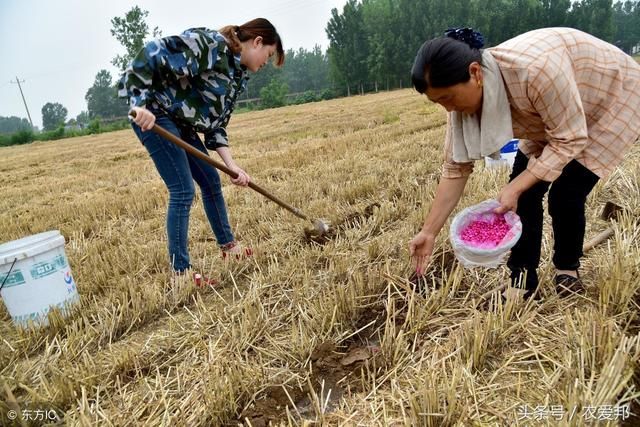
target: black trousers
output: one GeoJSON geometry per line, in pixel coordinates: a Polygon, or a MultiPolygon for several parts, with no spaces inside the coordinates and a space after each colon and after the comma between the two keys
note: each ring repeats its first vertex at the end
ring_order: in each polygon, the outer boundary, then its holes
{"type": "MultiPolygon", "coordinates": [[[[600,178],[574,159],[566,165],[558,179],[552,183],[540,181],[522,194],[518,201],[517,213],[521,219],[523,228],[521,238],[512,249],[507,265],[512,271],[511,277],[513,282],[521,280],[526,276],[525,287],[530,290],[536,289],[538,282],[536,270],[540,262],[543,228],[543,198],[548,189],[548,208],[552,221],[554,245],[553,263],[557,270],[577,270],[580,265],[579,261],[583,254],[582,250],[586,225],[585,212],[585,204],[587,196],[600,178]]],[[[529,159],[519,150],[515,159],[510,182],[526,169],[529,159]]]]}

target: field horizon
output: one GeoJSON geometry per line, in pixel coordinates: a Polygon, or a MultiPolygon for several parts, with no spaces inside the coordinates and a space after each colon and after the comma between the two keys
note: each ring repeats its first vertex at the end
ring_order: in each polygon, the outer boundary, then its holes
{"type": "MultiPolygon", "coordinates": [[[[51,313],[48,326],[19,329],[0,303],[0,425],[11,425],[7,411],[52,410],[63,425],[225,425],[465,426],[472,425],[636,425],[640,380],[640,225],[640,151],[636,143],[623,164],[607,181],[598,183],[587,203],[587,239],[609,226],[598,217],[606,201],[614,201],[627,212],[613,225],[614,237],[586,254],[581,269],[588,294],[559,299],[554,290],[551,228],[547,214],[540,269],[542,302],[523,304],[500,304],[496,289],[508,280],[507,269],[465,269],[452,257],[447,224],[439,236],[427,277],[414,288],[407,244],[420,227],[432,200],[440,173],[446,117],[444,110],[408,89],[233,115],[228,130],[233,157],[257,183],[310,216],[330,221],[336,233],[322,245],[304,238],[306,223],[251,190],[234,186],[223,176],[224,192],[235,237],[256,250],[252,260],[224,262],[204,214],[198,188],[191,214],[189,248],[194,270],[221,281],[217,287],[198,289],[189,278],[173,278],[168,263],[165,228],[167,192],[148,155],[131,130],[0,148],[3,196],[0,200],[0,232],[2,243],[48,230],[59,230],[66,239],[65,250],[81,299],[68,316],[51,313]]],[[[496,196],[508,179],[508,171],[477,164],[456,211],[496,196]]]]}

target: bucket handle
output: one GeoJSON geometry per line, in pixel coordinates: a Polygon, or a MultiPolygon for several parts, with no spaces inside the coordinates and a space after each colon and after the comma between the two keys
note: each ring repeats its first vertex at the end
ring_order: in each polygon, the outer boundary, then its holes
{"type": "Polygon", "coordinates": [[[6,275],[2,283],[1,285],[0,283],[0,291],[3,288],[14,266],[17,261],[17,258],[14,258],[14,261],[13,261],[9,270],[6,274],[6,275]]]}

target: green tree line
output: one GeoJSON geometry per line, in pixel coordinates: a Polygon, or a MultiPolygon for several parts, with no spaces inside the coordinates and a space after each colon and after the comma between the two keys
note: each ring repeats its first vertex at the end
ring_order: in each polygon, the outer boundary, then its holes
{"type": "MultiPolygon", "coordinates": [[[[281,69],[269,65],[250,77],[247,91],[239,102],[241,106],[255,107],[250,101],[260,99],[260,109],[292,103],[308,102],[340,96],[409,86],[409,73],[416,51],[425,40],[442,34],[447,28],[469,26],[483,33],[488,47],[532,29],[555,26],[566,26],[581,29],[615,45],[631,54],[640,44],[640,0],[611,1],[607,0],[349,0],[340,10],[333,9],[325,30],[331,44],[325,52],[317,45],[312,49],[287,50],[285,64],[281,69]]],[[[97,73],[93,84],[85,94],[87,109],[74,118],[67,119],[67,108],[55,102],[48,102],[42,108],[43,130],[53,136],[68,133],[96,132],[113,128],[111,122],[126,115],[128,105],[116,96],[116,76],[103,69],[97,73]]],[[[111,61],[121,72],[149,38],[162,36],[157,27],[151,29],[146,22],[148,12],[135,6],[123,16],[111,18],[111,34],[124,47],[124,53],[118,55],[111,61]]],[[[26,119],[15,117],[0,117],[0,134],[22,133],[21,140],[29,140],[30,126],[26,119]]]]}
{"type": "Polygon", "coordinates": [[[498,44],[517,35],[536,28],[563,26],[577,28],[611,43],[628,53],[640,42],[640,5],[638,1],[586,0],[575,1],[563,0],[349,0],[341,12],[334,8],[326,29],[330,42],[328,52],[332,82],[344,88],[341,92],[363,91],[366,83],[371,91],[371,84],[396,87],[409,84],[408,74],[416,52],[425,40],[441,35],[449,27],[473,27],[484,35],[487,47],[498,44]]]}

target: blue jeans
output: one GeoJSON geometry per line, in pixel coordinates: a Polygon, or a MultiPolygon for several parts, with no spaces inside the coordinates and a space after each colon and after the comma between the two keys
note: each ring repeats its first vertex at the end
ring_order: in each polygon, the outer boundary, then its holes
{"type": "MultiPolygon", "coordinates": [[[[174,270],[180,272],[191,267],[188,250],[188,234],[189,214],[195,193],[194,180],[200,186],[205,213],[219,245],[224,245],[235,240],[229,223],[222,191],[220,178],[216,168],[202,160],[190,156],[181,148],[151,131],[143,132],[136,124],[131,123],[134,131],[149,153],[169,192],[169,200],[166,221],[170,261],[174,270]]],[[[182,139],[202,152],[207,153],[205,146],[195,131],[186,127],[179,127],[173,119],[161,111],[152,111],[156,116],[156,124],[182,139]]]]}

